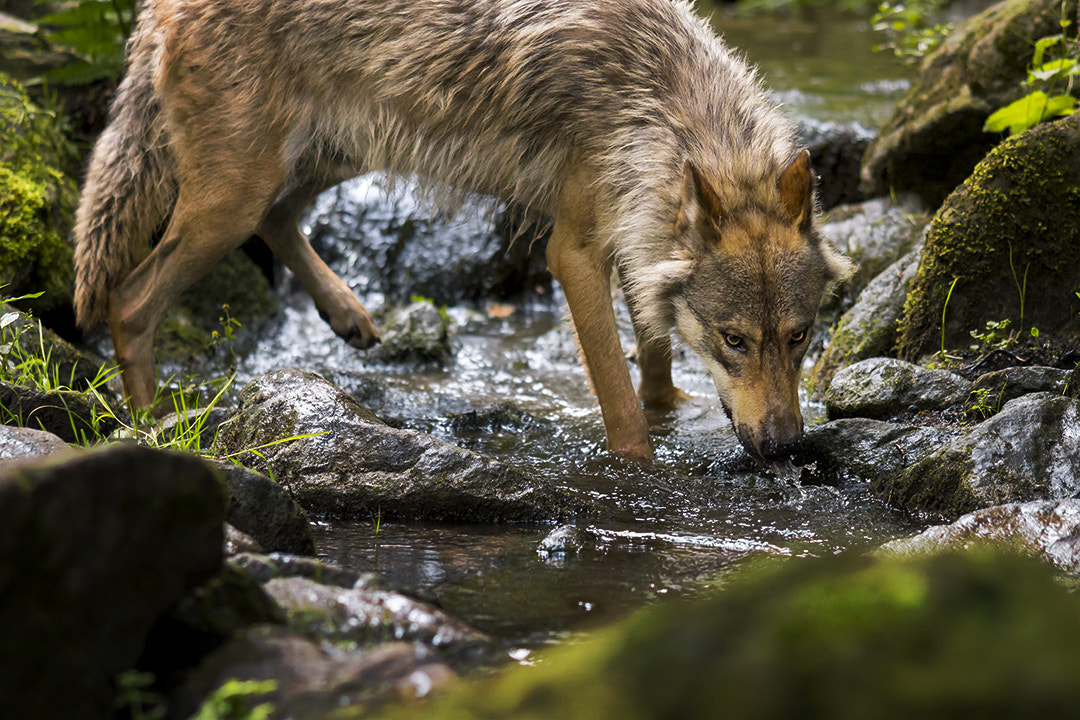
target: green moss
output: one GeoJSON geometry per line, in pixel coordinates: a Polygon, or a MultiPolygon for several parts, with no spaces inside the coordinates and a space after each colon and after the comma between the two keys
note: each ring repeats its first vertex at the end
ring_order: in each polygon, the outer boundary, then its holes
{"type": "Polygon", "coordinates": [[[906,301],[898,343],[900,357],[915,361],[939,347],[942,339],[942,313],[945,309],[944,342],[948,350],[968,346],[971,330],[985,327],[986,322],[1007,319],[1022,333],[1034,325],[1043,330],[1076,334],[1076,303],[1071,291],[1080,283],[1080,118],[1074,116],[1055,123],[1041,126],[1007,140],[992,151],[962,186],[948,198],[931,223],[918,273],[906,301]],[[946,308],[946,294],[955,279],[956,284],[946,308]],[[1026,272],[1027,280],[1022,304],[1020,287],[1026,272]]]}
{"type": "MultiPolygon", "coordinates": [[[[754,569],[710,598],[662,603],[588,639],[544,653],[542,662],[462,685],[440,701],[399,708],[391,717],[462,718],[857,718],[1048,717],[1075,710],[1080,657],[1075,650],[1080,621],[1076,599],[1052,580],[1050,568],[1015,556],[985,552],[912,559],[833,558],[772,563],[754,569]]],[[[331,715],[340,718],[360,716],[354,708],[331,715]]]]}
{"type": "Polygon", "coordinates": [[[0,241],[0,283],[7,285],[3,293],[15,296],[44,290],[44,295],[31,306],[37,310],[47,310],[70,303],[73,276],[71,247],[67,239],[72,226],[79,191],[72,175],[77,165],[75,152],[63,133],[58,115],[35,105],[17,82],[0,73],[0,241]]]}

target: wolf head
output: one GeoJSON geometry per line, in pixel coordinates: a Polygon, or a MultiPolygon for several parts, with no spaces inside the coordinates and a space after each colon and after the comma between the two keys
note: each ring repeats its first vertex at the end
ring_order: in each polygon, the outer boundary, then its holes
{"type": "Polygon", "coordinates": [[[668,290],[674,323],[685,341],[704,359],[741,444],[762,464],[785,459],[795,450],[801,438],[803,425],[798,395],[801,364],[809,342],[814,319],[827,286],[849,273],[850,263],[819,235],[814,224],[816,206],[809,152],[804,151],[777,176],[761,181],[759,188],[743,189],[738,196],[749,200],[728,208],[715,187],[689,160],[684,167],[680,205],[676,220],[672,252],[686,270],[668,290]]]}

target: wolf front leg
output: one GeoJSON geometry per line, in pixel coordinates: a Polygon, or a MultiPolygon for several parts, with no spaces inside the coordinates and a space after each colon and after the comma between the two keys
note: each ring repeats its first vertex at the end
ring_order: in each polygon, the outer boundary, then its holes
{"type": "Polygon", "coordinates": [[[547,250],[549,269],[563,288],[577,334],[585,367],[600,404],[610,451],[624,456],[647,459],[653,456],[645,417],[636,395],[618,336],[611,300],[610,278],[611,264],[604,249],[597,246],[591,224],[563,213],[557,218],[547,250]]]}
{"type": "Polygon", "coordinates": [[[625,291],[624,283],[624,293],[633,323],[637,345],[636,356],[641,375],[638,396],[645,407],[654,410],[670,410],[689,396],[673,384],[671,371],[672,367],[672,347],[670,335],[656,336],[647,331],[640,319],[634,299],[629,291],[625,291]]]}

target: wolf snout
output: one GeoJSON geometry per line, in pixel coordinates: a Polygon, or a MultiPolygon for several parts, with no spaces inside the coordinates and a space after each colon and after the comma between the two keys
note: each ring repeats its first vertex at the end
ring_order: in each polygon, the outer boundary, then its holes
{"type": "Polygon", "coordinates": [[[736,433],[745,449],[761,464],[768,465],[787,460],[799,450],[802,437],[802,424],[801,417],[797,419],[792,418],[780,423],[766,424],[753,429],[745,426],[739,429],[744,431],[736,433]]]}

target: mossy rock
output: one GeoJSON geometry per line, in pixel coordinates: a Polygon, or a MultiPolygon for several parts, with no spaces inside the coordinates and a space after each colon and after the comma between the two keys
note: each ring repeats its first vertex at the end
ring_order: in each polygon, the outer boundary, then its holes
{"type": "MultiPolygon", "coordinates": [[[[1026,91],[1022,84],[1033,56],[1035,40],[1061,32],[1062,0],[1010,0],[996,4],[968,20],[922,61],[920,76],[865,153],[861,175],[863,187],[869,197],[896,191],[918,192],[932,207],[937,207],[999,140],[1001,136],[983,132],[984,121],[994,111],[1021,97],[1026,91]]],[[[1063,7],[1068,17],[1076,18],[1077,0],[1066,0],[1063,7]]]]}
{"type": "Polygon", "coordinates": [[[1056,122],[1042,125],[1004,141],[979,164],[970,178],[948,198],[931,223],[915,280],[907,297],[898,340],[899,357],[915,361],[945,345],[946,350],[966,347],[971,341],[970,331],[984,329],[987,322],[1009,319],[1012,327],[1025,334],[1031,328],[1073,336],[1080,334],[1080,300],[1075,293],[1080,289],[1080,113],[1056,122]]]}
{"type": "Polygon", "coordinates": [[[78,187],[73,177],[77,169],[77,154],[62,132],[58,113],[40,107],[32,102],[21,85],[6,75],[0,73],[0,284],[4,285],[3,294],[10,297],[39,292],[45,293],[36,300],[22,304],[40,313],[71,304],[73,282],[72,249],[68,240],[78,199],[78,187]]]}
{"type": "MultiPolygon", "coordinates": [[[[406,706],[385,716],[439,718],[860,718],[1052,717],[1072,713],[1080,701],[1079,602],[1053,580],[1051,568],[1017,556],[982,551],[914,559],[849,557],[788,561],[780,567],[759,567],[711,598],[658,604],[589,639],[555,649],[531,667],[515,667],[498,676],[466,683],[441,701],[406,706]]],[[[359,717],[359,711],[343,709],[329,718],[359,717]]]]}

